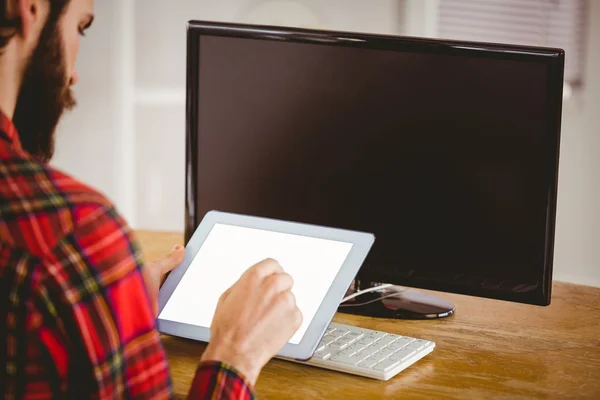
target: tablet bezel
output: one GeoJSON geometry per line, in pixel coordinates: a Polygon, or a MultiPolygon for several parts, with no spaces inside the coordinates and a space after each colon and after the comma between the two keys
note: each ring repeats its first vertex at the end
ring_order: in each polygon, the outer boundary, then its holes
{"type": "MultiPolygon", "coordinates": [[[[185,257],[182,263],[170,274],[159,292],[159,316],[182,278],[213,228],[215,224],[221,224],[251,228],[351,243],[352,247],[319,308],[307,329],[299,344],[286,344],[277,356],[305,360],[309,359],[314,353],[318,344],[352,281],[363,263],[375,240],[375,236],[371,233],[359,232],[286,221],[214,211],[210,211],[204,217],[185,249],[185,257]]],[[[161,319],[157,318],[158,330],[162,333],[206,342],[210,342],[210,328],[161,319]]]]}

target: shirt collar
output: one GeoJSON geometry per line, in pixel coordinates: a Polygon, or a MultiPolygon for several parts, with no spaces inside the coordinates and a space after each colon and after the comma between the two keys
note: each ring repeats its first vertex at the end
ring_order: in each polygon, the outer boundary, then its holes
{"type": "Polygon", "coordinates": [[[13,123],[11,119],[9,119],[0,109],[0,140],[4,139],[4,140],[9,142],[13,146],[20,150],[21,148],[21,144],[17,130],[13,123]]]}

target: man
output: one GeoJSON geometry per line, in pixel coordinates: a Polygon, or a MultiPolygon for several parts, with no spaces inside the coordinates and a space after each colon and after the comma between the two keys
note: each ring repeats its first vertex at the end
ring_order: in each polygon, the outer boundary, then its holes
{"type": "MultiPolygon", "coordinates": [[[[109,201],[92,189],[47,165],[53,153],[53,133],[63,111],[76,105],[70,90],[78,78],[74,66],[79,46],[79,38],[91,24],[93,17],[93,0],[0,0],[0,325],[0,396],[6,399],[95,398],[168,398],[172,396],[168,368],[155,323],[158,289],[163,275],[181,262],[183,255],[181,245],[161,260],[143,266],[139,250],[130,230],[109,201]]],[[[213,338],[202,357],[190,390],[190,398],[252,398],[254,385],[263,366],[289,339],[301,324],[301,316],[291,292],[292,280],[275,261],[265,260],[247,271],[220,299],[211,328],[213,338]]]]}

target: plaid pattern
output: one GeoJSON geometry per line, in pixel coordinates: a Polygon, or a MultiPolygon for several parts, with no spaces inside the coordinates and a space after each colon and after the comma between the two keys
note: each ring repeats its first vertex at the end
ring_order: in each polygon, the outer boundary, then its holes
{"type": "MultiPolygon", "coordinates": [[[[14,124],[0,112],[0,324],[4,326],[0,330],[0,397],[7,399],[50,399],[63,398],[86,399],[163,399],[172,397],[170,375],[141,272],[142,264],[140,252],[129,228],[110,202],[97,192],[66,175],[36,161],[22,150],[14,124]]],[[[190,391],[190,398],[226,398],[253,399],[253,393],[242,377],[231,367],[218,362],[206,362],[199,366],[190,391]]]]}
{"type": "Polygon", "coordinates": [[[227,399],[231,399],[250,400],[254,399],[254,394],[240,377],[238,373],[231,365],[215,361],[201,363],[196,373],[196,377],[201,376],[203,379],[196,379],[190,391],[188,399],[208,399],[212,400],[227,399]]]}

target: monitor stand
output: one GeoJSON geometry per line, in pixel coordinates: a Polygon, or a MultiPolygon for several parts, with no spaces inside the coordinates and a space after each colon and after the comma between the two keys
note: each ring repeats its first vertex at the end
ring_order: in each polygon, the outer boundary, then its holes
{"type": "MultiPolygon", "coordinates": [[[[455,307],[453,303],[437,296],[400,286],[387,285],[387,287],[374,291],[364,293],[341,304],[338,308],[338,312],[382,318],[401,319],[430,319],[447,317],[454,313],[455,307]]],[[[346,297],[359,291],[383,285],[379,283],[365,282],[355,280],[346,294],[346,297]]]]}

